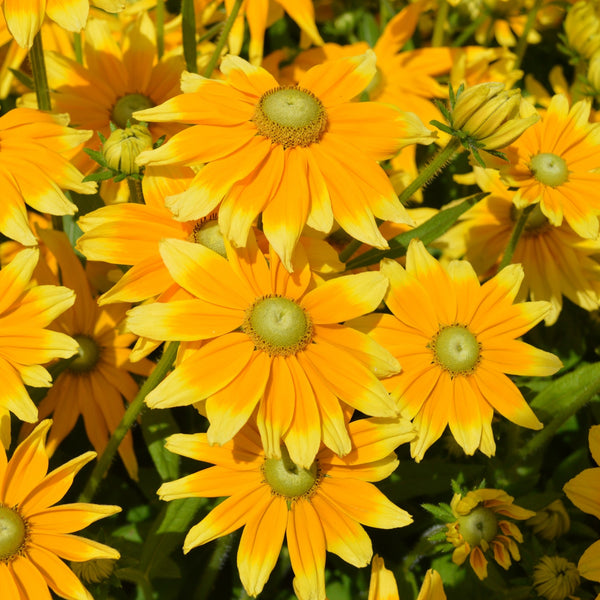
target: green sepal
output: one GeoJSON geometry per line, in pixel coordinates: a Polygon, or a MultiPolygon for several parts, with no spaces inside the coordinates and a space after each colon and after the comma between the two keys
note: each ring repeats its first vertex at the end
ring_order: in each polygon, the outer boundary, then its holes
{"type": "Polygon", "coordinates": [[[444,523],[454,522],[456,518],[452,511],[451,507],[445,503],[441,503],[437,505],[426,503],[422,503],[421,507],[426,510],[434,516],[436,520],[440,521],[444,523]]]}

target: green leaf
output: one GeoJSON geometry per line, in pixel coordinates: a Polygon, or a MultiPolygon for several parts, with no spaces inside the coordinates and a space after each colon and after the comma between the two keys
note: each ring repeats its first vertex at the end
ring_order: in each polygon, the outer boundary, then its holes
{"type": "Polygon", "coordinates": [[[165,440],[169,435],[180,432],[170,410],[151,410],[142,412],[141,424],[142,432],[149,452],[156,468],[162,480],[165,481],[173,480],[179,477],[179,467],[180,459],[178,455],[168,451],[165,447],[165,440]]]}
{"type": "Polygon", "coordinates": [[[456,518],[453,513],[451,507],[445,503],[441,503],[438,505],[423,503],[421,507],[429,512],[439,521],[446,523],[452,522],[456,520],[456,518]]]}
{"type": "Polygon", "coordinates": [[[447,231],[460,217],[464,213],[482,199],[487,196],[488,192],[482,192],[466,198],[458,204],[441,211],[423,224],[409,231],[403,233],[389,240],[389,250],[370,250],[347,262],[347,269],[353,269],[378,263],[383,258],[397,258],[405,255],[410,241],[414,238],[420,239],[426,245],[434,241],[447,231]]]}
{"type": "Polygon", "coordinates": [[[34,83],[32,77],[29,76],[21,71],[17,69],[9,68],[9,70],[17,80],[29,89],[34,90],[34,83]]]}
{"type": "Polygon", "coordinates": [[[360,15],[360,19],[358,21],[358,34],[359,38],[364,40],[372,47],[374,47],[378,39],[380,34],[378,25],[373,15],[369,12],[365,12],[360,15]]]}

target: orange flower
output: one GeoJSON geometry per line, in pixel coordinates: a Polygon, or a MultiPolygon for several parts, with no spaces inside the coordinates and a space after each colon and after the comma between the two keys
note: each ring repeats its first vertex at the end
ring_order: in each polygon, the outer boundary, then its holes
{"type": "Polygon", "coordinates": [[[100,519],[114,514],[122,510],[117,506],[78,503],[53,506],[69,489],[77,472],[95,456],[95,452],[87,452],[48,473],[48,458],[44,444],[51,421],[45,419],[16,449],[8,462],[4,449],[0,446],[0,587],[3,600],[41,600],[50,598],[48,587],[60,597],[71,600],[92,600],[92,596],[62,560],[81,561],[96,559],[119,559],[119,553],[106,545],[71,534],[100,519]]]}
{"type": "Polygon", "coordinates": [[[243,527],[238,552],[238,567],[241,581],[250,597],[260,593],[276,563],[285,536],[294,573],[294,588],[299,600],[325,600],[324,576],[326,549],[354,566],[363,567],[371,560],[372,548],[369,537],[361,525],[387,529],[405,526],[413,521],[409,514],[389,501],[371,482],[382,480],[393,472],[399,463],[393,449],[412,438],[414,434],[407,420],[360,419],[349,424],[352,452],[342,459],[322,445],[311,464],[303,468],[293,462],[284,447],[280,458],[266,458],[258,432],[251,426],[244,427],[233,440],[220,447],[210,445],[207,434],[175,435],[168,438],[166,446],[171,452],[216,465],[161,486],[157,493],[166,501],[187,497],[212,497],[229,496],[188,532],[184,544],[184,552],[243,527]]]}

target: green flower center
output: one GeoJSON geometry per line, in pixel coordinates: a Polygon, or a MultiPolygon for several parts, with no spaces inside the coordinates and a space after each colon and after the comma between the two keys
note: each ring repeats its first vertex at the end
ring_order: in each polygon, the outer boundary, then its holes
{"type": "Polygon", "coordinates": [[[567,181],[569,172],[567,165],[564,159],[557,155],[552,153],[540,153],[532,158],[530,164],[530,169],[536,180],[545,185],[552,187],[556,187],[561,185],[567,181]]]}
{"type": "Polygon", "coordinates": [[[131,116],[135,111],[151,108],[155,106],[154,102],[146,96],[138,93],[128,94],[118,99],[112,111],[111,119],[118,128],[126,128],[128,124],[132,125],[140,122],[131,116]]]}
{"type": "Polygon", "coordinates": [[[269,484],[273,492],[290,500],[293,500],[303,496],[311,496],[310,492],[317,488],[319,477],[319,470],[317,462],[314,462],[309,469],[301,468],[292,461],[286,448],[282,445],[281,452],[281,458],[269,458],[265,459],[262,468],[266,482],[269,484]]]}
{"type": "Polygon", "coordinates": [[[312,339],[313,330],[312,321],[304,309],[292,300],[279,296],[266,296],[257,300],[248,310],[242,329],[253,341],[256,348],[267,353],[271,356],[287,356],[298,353],[306,347],[312,339]]]}
{"type": "Polygon", "coordinates": [[[227,259],[226,249],[223,236],[221,232],[215,215],[208,218],[204,218],[197,222],[192,232],[188,238],[188,240],[198,244],[204,245],[227,259]]]}
{"type": "Polygon", "coordinates": [[[0,561],[8,561],[18,554],[25,544],[27,537],[27,527],[25,522],[16,510],[0,505],[0,561]]]}
{"type": "Polygon", "coordinates": [[[458,520],[460,533],[466,542],[472,547],[480,545],[482,540],[488,543],[492,541],[497,534],[498,530],[498,522],[495,514],[491,509],[484,507],[477,507],[467,515],[459,517],[458,520]]]}
{"type": "Polygon", "coordinates": [[[281,144],[285,148],[299,146],[306,146],[318,142],[327,125],[327,114],[320,100],[308,90],[292,86],[275,88],[263,94],[257,105],[252,120],[255,124],[259,134],[269,138],[274,143],[281,144]]]}
{"type": "Polygon", "coordinates": [[[467,327],[459,325],[446,326],[441,327],[428,346],[433,351],[436,363],[444,369],[450,372],[451,376],[471,374],[479,361],[481,348],[475,335],[469,331],[467,327]]]}
{"type": "Polygon", "coordinates": [[[93,369],[97,363],[100,357],[100,346],[89,336],[80,334],[72,336],[79,343],[78,355],[69,365],[69,370],[79,373],[87,372],[93,369]]]}
{"type": "MultiPolygon", "coordinates": [[[[524,228],[524,235],[537,234],[548,228],[549,224],[548,220],[542,212],[539,203],[536,203],[527,217],[524,228]]],[[[522,210],[518,209],[512,204],[510,216],[513,222],[517,222],[521,216],[522,210]]]]}

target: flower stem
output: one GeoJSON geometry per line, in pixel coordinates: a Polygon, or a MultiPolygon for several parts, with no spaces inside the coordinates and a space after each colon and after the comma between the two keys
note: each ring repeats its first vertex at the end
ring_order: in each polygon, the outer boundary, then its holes
{"type": "Polygon", "coordinates": [[[528,15],[524,28],[524,29],[519,38],[515,51],[516,56],[514,65],[512,67],[513,71],[519,69],[523,59],[528,43],[527,39],[532,28],[535,22],[536,17],[542,3],[542,0],[536,0],[528,15]]]}
{"type": "Polygon", "coordinates": [[[157,52],[157,56],[160,61],[164,53],[164,35],[165,13],[165,0],[157,0],[156,11],[156,36],[157,52]]]}
{"type": "Polygon", "coordinates": [[[196,18],[193,0],[182,0],[181,14],[182,16],[182,29],[183,51],[187,70],[192,73],[197,73],[197,55],[196,32],[196,18]]]}
{"type": "Polygon", "coordinates": [[[446,25],[448,13],[448,4],[447,0],[438,0],[438,6],[431,43],[432,47],[441,47],[444,43],[444,30],[446,25]]]}
{"type": "MultiPolygon", "coordinates": [[[[421,170],[419,174],[399,195],[399,200],[404,205],[417,190],[431,181],[447,164],[453,160],[460,150],[461,144],[460,140],[456,137],[452,137],[446,146],[438,151],[426,166],[421,170]]],[[[361,246],[362,242],[358,240],[353,240],[339,253],[339,258],[342,262],[346,262],[356,251],[361,246]]]]}
{"type": "Polygon", "coordinates": [[[144,400],[148,393],[154,389],[164,378],[172,366],[176,356],[178,347],[178,342],[170,342],[164,349],[162,356],[134,399],[127,408],[119,424],[111,436],[104,451],[98,460],[78,500],[80,502],[90,502],[94,496],[116,453],[123,439],[144,408],[144,400]]]}
{"type": "Polygon", "coordinates": [[[535,203],[524,208],[519,218],[515,225],[503,256],[498,268],[498,272],[505,267],[510,264],[528,217],[535,206],[535,203]]]}
{"type": "Polygon", "coordinates": [[[127,181],[129,189],[130,197],[129,201],[132,203],[145,204],[143,195],[142,186],[142,182],[138,179],[127,177],[127,181]]]}
{"type": "Polygon", "coordinates": [[[44,111],[49,111],[52,109],[49,88],[45,66],[44,53],[42,41],[41,30],[34,37],[33,44],[29,52],[31,65],[38,108],[44,111]]]}
{"type": "Polygon", "coordinates": [[[208,564],[204,570],[197,589],[196,596],[199,600],[207,600],[213,596],[213,587],[217,576],[219,572],[223,567],[225,559],[231,550],[233,543],[233,535],[228,535],[218,539],[216,543],[208,564]]]}
{"type": "Polygon", "coordinates": [[[83,64],[83,53],[82,36],[80,32],[75,32],[73,35],[73,39],[74,49],[76,60],[79,64],[83,64]]]}
{"type": "Polygon", "coordinates": [[[484,11],[462,31],[460,35],[452,42],[451,47],[462,47],[466,41],[472,37],[472,36],[479,28],[485,21],[488,17],[488,13],[484,11]]]}
{"type": "Polygon", "coordinates": [[[224,24],[218,40],[215,47],[214,51],[206,68],[204,74],[205,78],[210,78],[214,70],[221,55],[221,53],[241,7],[243,0],[235,0],[233,7],[224,24]]]}

